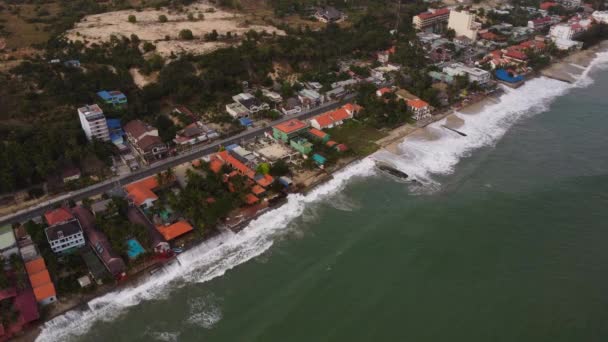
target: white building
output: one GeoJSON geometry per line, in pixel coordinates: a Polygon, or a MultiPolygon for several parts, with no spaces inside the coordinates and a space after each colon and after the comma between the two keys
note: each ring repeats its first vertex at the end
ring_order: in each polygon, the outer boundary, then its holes
{"type": "Polygon", "coordinates": [[[581,0],[558,0],[557,2],[563,6],[567,8],[572,9],[580,7],[582,2],[581,0]]]}
{"type": "Polygon", "coordinates": [[[584,27],[577,23],[573,24],[567,23],[561,23],[551,27],[549,35],[552,41],[555,43],[557,48],[561,50],[568,50],[582,47],[582,43],[573,40],[575,37],[585,30],[584,27]]]}
{"type": "Polygon", "coordinates": [[[467,11],[458,11],[452,10],[449,15],[448,28],[453,29],[457,36],[464,36],[474,41],[476,40],[477,36],[477,32],[479,28],[479,24],[474,23],[475,15],[467,11]]]}
{"type": "Polygon", "coordinates": [[[248,117],[249,115],[249,111],[246,107],[241,104],[237,102],[235,102],[226,105],[226,112],[233,117],[239,119],[237,118],[248,117]]]}
{"type": "Polygon", "coordinates": [[[430,9],[426,12],[421,13],[413,17],[413,24],[416,29],[425,32],[441,32],[448,20],[451,11],[447,8],[441,8],[439,9],[430,9]]]}
{"type": "Polygon", "coordinates": [[[107,125],[106,119],[101,108],[97,104],[93,104],[78,108],[78,113],[82,128],[88,140],[91,141],[95,139],[102,141],[110,141],[109,131],[107,125]]]}
{"type": "Polygon", "coordinates": [[[487,71],[479,68],[473,67],[469,67],[461,63],[452,63],[452,64],[443,68],[443,72],[451,77],[467,75],[470,82],[476,82],[481,85],[485,84],[491,80],[491,74],[487,71]]]}
{"type": "Polygon", "coordinates": [[[70,221],[61,222],[46,228],[45,233],[52,250],[55,253],[62,253],[72,249],[78,248],[85,245],[85,241],[82,229],[79,222],[75,219],[68,220],[70,221]]]}
{"type": "Polygon", "coordinates": [[[608,11],[594,11],[592,14],[593,19],[599,23],[603,23],[608,24],[608,11]]]}

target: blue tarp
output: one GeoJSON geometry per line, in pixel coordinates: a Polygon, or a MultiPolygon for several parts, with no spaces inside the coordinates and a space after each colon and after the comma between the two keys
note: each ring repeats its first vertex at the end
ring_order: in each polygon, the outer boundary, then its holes
{"type": "Polygon", "coordinates": [[[511,83],[517,83],[523,81],[524,81],[524,77],[522,75],[514,76],[510,74],[507,70],[503,69],[497,69],[495,73],[496,76],[499,80],[511,83]]]}
{"type": "Polygon", "coordinates": [[[251,119],[247,118],[242,118],[238,120],[241,124],[242,125],[246,127],[250,127],[253,126],[253,121],[251,119]]]}

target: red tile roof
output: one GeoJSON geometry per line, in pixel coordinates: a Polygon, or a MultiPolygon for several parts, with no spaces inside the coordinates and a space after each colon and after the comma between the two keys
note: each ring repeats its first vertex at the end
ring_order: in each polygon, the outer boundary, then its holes
{"type": "Polygon", "coordinates": [[[45,284],[51,282],[50,274],[49,274],[48,270],[44,270],[30,275],[29,279],[32,286],[34,288],[45,284]]]}
{"type": "Polygon", "coordinates": [[[361,110],[363,109],[363,107],[356,104],[348,103],[341,107],[345,109],[348,111],[353,115],[357,113],[361,110]]]}
{"type": "Polygon", "coordinates": [[[148,199],[157,200],[158,197],[152,190],[158,187],[158,182],[155,176],[151,176],[136,182],[129,184],[124,187],[128,194],[128,197],[132,200],[135,205],[140,206],[148,199]]]}
{"type": "Polygon", "coordinates": [[[426,102],[420,99],[416,99],[412,100],[408,100],[407,102],[408,106],[418,109],[424,108],[429,106],[430,105],[426,102]]]}
{"type": "Polygon", "coordinates": [[[345,120],[351,118],[351,116],[347,110],[341,107],[340,109],[322,114],[315,117],[311,120],[315,120],[321,128],[328,127],[336,122],[345,120]]]}
{"type": "Polygon", "coordinates": [[[230,166],[249,178],[253,179],[255,176],[255,172],[248,167],[237,159],[231,156],[228,151],[221,151],[216,154],[222,162],[229,164],[230,166]]]}
{"type": "Polygon", "coordinates": [[[447,8],[442,8],[441,9],[437,9],[434,13],[430,12],[425,12],[418,14],[418,18],[419,17],[424,20],[429,19],[440,16],[444,15],[449,14],[450,10],[447,8]]]}
{"type": "Polygon", "coordinates": [[[377,94],[379,94],[379,96],[383,96],[384,94],[392,92],[391,91],[391,89],[387,87],[382,87],[384,88],[381,88],[377,90],[377,94]]]}
{"type": "Polygon", "coordinates": [[[47,298],[56,296],[56,291],[54,286],[53,283],[49,282],[34,288],[33,289],[35,297],[37,301],[41,301],[47,299],[47,298]]]}
{"type": "Polygon", "coordinates": [[[47,211],[44,215],[45,219],[49,226],[50,225],[54,225],[58,223],[65,222],[74,218],[70,211],[68,209],[64,208],[59,208],[51,211],[47,211]]]}
{"type": "Polygon", "coordinates": [[[26,270],[28,274],[32,274],[37,273],[41,271],[46,270],[46,266],[43,257],[39,257],[35,259],[30,261],[25,264],[26,270]]]}
{"type": "Polygon", "coordinates": [[[548,10],[550,8],[558,5],[557,3],[553,2],[544,2],[540,4],[540,9],[544,10],[548,10]]]}
{"type": "Polygon", "coordinates": [[[328,134],[324,132],[315,128],[310,128],[309,131],[309,133],[317,137],[322,139],[326,137],[327,135],[328,134]]]}
{"type": "Polygon", "coordinates": [[[263,194],[266,190],[262,187],[259,185],[254,185],[251,190],[253,194],[258,195],[259,195],[263,194]]]}
{"type": "Polygon", "coordinates": [[[523,52],[517,49],[509,49],[505,55],[506,56],[514,59],[521,60],[523,61],[528,59],[528,56],[523,52]]]}
{"type": "Polygon", "coordinates": [[[180,221],[168,226],[156,226],[157,230],[162,234],[164,238],[168,241],[172,240],[193,230],[193,228],[188,222],[184,221],[180,221]]]}
{"type": "Polygon", "coordinates": [[[292,119],[277,125],[274,128],[287,134],[300,130],[307,127],[306,123],[296,119],[292,119]]]}
{"type": "Polygon", "coordinates": [[[212,158],[209,165],[212,172],[217,173],[218,173],[221,171],[223,164],[224,163],[220,160],[216,158],[212,158]]]}
{"type": "Polygon", "coordinates": [[[257,184],[265,188],[269,186],[274,182],[274,178],[273,177],[269,175],[265,175],[265,176],[260,178],[256,180],[257,184]]]}
{"type": "Polygon", "coordinates": [[[257,203],[259,200],[259,198],[252,194],[247,194],[245,197],[245,202],[249,205],[251,205],[257,203]]]}

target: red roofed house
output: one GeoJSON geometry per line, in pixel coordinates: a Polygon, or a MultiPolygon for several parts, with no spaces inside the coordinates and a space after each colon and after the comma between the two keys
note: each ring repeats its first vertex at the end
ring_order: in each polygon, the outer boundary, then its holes
{"type": "Polygon", "coordinates": [[[80,223],[88,238],[88,242],[95,253],[102,262],[106,268],[116,279],[120,279],[126,276],[126,265],[122,259],[113,249],[106,235],[101,231],[95,227],[95,220],[93,214],[87,209],[80,206],[73,207],[74,214],[80,223]]]}
{"type": "Polygon", "coordinates": [[[189,232],[193,230],[193,228],[187,221],[181,220],[167,226],[157,226],[156,228],[167,241],[170,241],[189,232]]]}
{"type": "Polygon", "coordinates": [[[296,119],[292,119],[275,126],[273,126],[273,137],[278,140],[281,140],[286,143],[292,138],[304,132],[309,126],[304,122],[296,119]]]}
{"type": "Polygon", "coordinates": [[[378,89],[376,92],[376,96],[379,97],[383,97],[385,94],[390,93],[392,92],[390,88],[386,87],[385,87],[378,89]]]}
{"type": "Polygon", "coordinates": [[[510,61],[520,63],[525,62],[528,60],[528,56],[523,52],[521,48],[517,47],[510,47],[504,55],[505,58],[510,61]]]}
{"type": "Polygon", "coordinates": [[[557,6],[558,6],[558,4],[554,2],[542,2],[539,7],[542,10],[547,10],[552,7],[557,6]]]}
{"type": "Polygon", "coordinates": [[[56,293],[54,285],[51,280],[43,258],[39,257],[30,261],[25,264],[26,271],[28,274],[31,285],[36,299],[40,304],[45,305],[52,303],[56,301],[56,293]]]}
{"type": "Polygon", "coordinates": [[[414,99],[412,100],[408,100],[407,103],[408,108],[412,111],[414,119],[419,120],[429,118],[431,117],[431,114],[430,105],[426,102],[422,100],[418,99],[414,99]]]}
{"type": "Polygon", "coordinates": [[[259,202],[259,198],[254,195],[250,193],[245,196],[245,200],[246,204],[251,205],[255,204],[259,202]]]}
{"type": "Polygon", "coordinates": [[[74,218],[70,211],[67,209],[62,207],[57,209],[45,212],[44,216],[47,223],[50,226],[60,223],[66,222],[74,218]]]}
{"type": "Polygon", "coordinates": [[[317,116],[310,120],[311,126],[319,130],[323,129],[332,128],[343,124],[345,120],[351,119],[356,114],[363,108],[355,104],[349,103],[334,111],[325,113],[317,116]]]}
{"type": "Polygon", "coordinates": [[[326,142],[330,139],[330,135],[322,131],[315,128],[310,128],[309,131],[308,130],[310,136],[314,139],[319,140],[324,143],[326,142]]]}
{"type": "Polygon", "coordinates": [[[135,205],[139,207],[148,208],[152,207],[155,201],[158,200],[158,196],[152,191],[158,187],[158,182],[155,176],[151,176],[142,180],[126,185],[124,188],[127,193],[128,199],[132,201],[135,205]]]}
{"type": "Polygon", "coordinates": [[[155,160],[162,159],[165,155],[167,151],[167,147],[163,142],[160,137],[157,129],[140,120],[132,120],[123,127],[128,140],[131,145],[144,162],[148,163],[155,160]]]}

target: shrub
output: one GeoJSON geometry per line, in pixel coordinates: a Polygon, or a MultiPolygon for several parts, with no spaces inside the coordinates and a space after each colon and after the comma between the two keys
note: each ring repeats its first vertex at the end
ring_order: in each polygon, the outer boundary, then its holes
{"type": "Polygon", "coordinates": [[[158,22],[164,23],[168,21],[168,19],[166,15],[159,15],[158,20],[160,21],[158,22]]]}
{"type": "Polygon", "coordinates": [[[135,15],[129,15],[128,18],[128,22],[133,23],[135,23],[137,20],[135,15]]]}
{"type": "Polygon", "coordinates": [[[192,31],[188,29],[184,29],[179,32],[179,38],[185,40],[192,40],[194,37],[192,31]]]}

